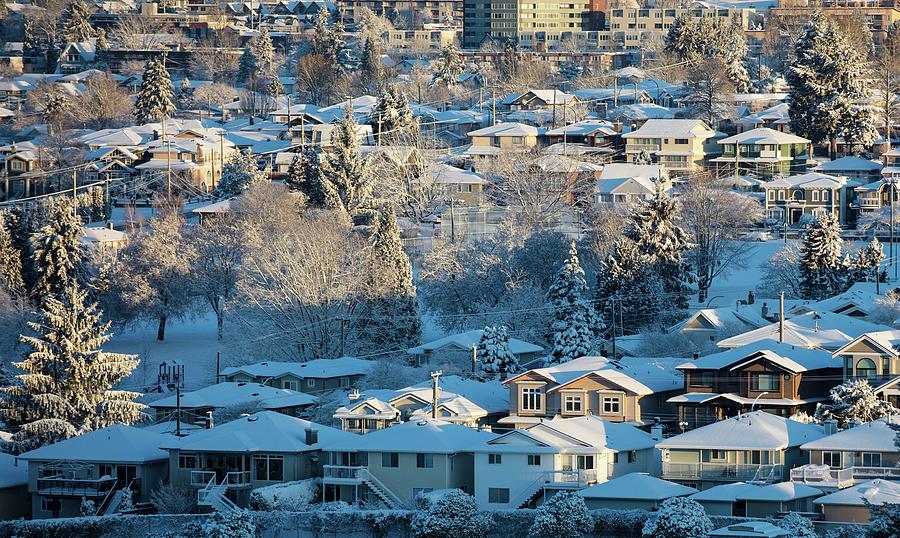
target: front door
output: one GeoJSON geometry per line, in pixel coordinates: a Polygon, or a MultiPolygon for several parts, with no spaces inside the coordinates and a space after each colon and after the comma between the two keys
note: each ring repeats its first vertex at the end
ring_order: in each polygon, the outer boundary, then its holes
{"type": "Polygon", "coordinates": [[[117,465],[116,467],[117,489],[121,489],[126,487],[131,484],[136,477],[136,466],[128,465],[117,465]]]}

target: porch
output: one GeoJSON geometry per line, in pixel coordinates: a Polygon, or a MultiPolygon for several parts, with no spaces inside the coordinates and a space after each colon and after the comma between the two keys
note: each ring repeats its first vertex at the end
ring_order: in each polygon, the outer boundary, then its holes
{"type": "Polygon", "coordinates": [[[791,470],[789,479],[793,482],[798,482],[815,487],[842,489],[853,485],[859,482],[875,479],[900,480],[900,467],[865,467],[857,466],[838,469],[833,469],[826,465],[808,464],[791,470]]]}

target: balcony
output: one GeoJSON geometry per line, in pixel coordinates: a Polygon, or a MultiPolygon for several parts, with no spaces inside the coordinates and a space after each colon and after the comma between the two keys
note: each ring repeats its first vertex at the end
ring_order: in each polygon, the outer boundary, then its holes
{"type": "Polygon", "coordinates": [[[43,496],[66,497],[104,498],[111,490],[115,488],[117,482],[116,478],[107,476],[96,479],[84,479],[68,478],[61,476],[52,476],[37,479],[37,483],[38,493],[43,496]]]}
{"type": "Polygon", "coordinates": [[[900,467],[849,467],[841,469],[833,469],[826,465],[809,464],[791,470],[790,480],[794,482],[801,482],[811,486],[841,488],[849,487],[857,482],[878,478],[892,480],[900,480],[900,467]]]}
{"type": "Polygon", "coordinates": [[[549,485],[557,487],[570,488],[582,488],[597,483],[597,478],[596,470],[592,469],[580,469],[576,470],[558,470],[545,472],[545,482],[549,485]]]}
{"type": "Polygon", "coordinates": [[[706,480],[732,482],[741,481],[757,482],[762,481],[769,482],[781,480],[783,475],[783,465],[775,465],[716,463],[679,463],[663,462],[663,478],[667,480],[706,480]]]}
{"type": "Polygon", "coordinates": [[[630,153],[635,152],[645,151],[654,152],[660,150],[660,144],[638,144],[626,143],[626,152],[630,153]]]}
{"type": "Polygon", "coordinates": [[[251,483],[251,471],[232,471],[223,474],[214,470],[203,470],[201,471],[191,471],[190,476],[190,485],[196,487],[206,487],[214,478],[217,484],[237,489],[250,487],[251,483]]]}
{"type": "Polygon", "coordinates": [[[367,469],[361,466],[347,466],[323,465],[323,478],[325,483],[334,484],[359,484],[363,482],[364,471],[367,469]]]}

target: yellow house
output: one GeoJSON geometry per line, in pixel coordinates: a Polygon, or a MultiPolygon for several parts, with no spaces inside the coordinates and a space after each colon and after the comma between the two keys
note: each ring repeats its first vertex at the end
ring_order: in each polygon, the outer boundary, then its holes
{"type": "Polygon", "coordinates": [[[484,187],[487,182],[481,175],[446,164],[438,163],[428,168],[425,175],[426,181],[432,185],[434,189],[448,199],[452,198],[468,206],[476,206],[482,203],[484,196],[484,187]]]}
{"type": "Polygon", "coordinates": [[[705,145],[707,141],[715,136],[715,132],[701,120],[685,119],[650,119],[638,129],[621,136],[626,142],[626,157],[628,162],[633,163],[646,152],[653,162],[661,164],[670,171],[677,173],[686,173],[700,170],[706,154],[705,145]]]}
{"type": "Polygon", "coordinates": [[[468,132],[467,136],[471,139],[471,146],[467,153],[471,156],[480,156],[497,155],[504,151],[524,151],[537,145],[539,137],[543,130],[533,126],[514,122],[504,122],[477,130],[468,132]]]}

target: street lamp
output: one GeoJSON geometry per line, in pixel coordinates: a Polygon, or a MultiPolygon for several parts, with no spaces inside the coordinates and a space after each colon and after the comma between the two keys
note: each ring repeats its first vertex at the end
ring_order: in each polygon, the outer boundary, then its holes
{"type": "Polygon", "coordinates": [[[784,243],[787,244],[788,223],[787,222],[787,215],[785,212],[785,219],[783,223],[783,235],[784,243]]]}
{"type": "Polygon", "coordinates": [[[759,398],[770,393],[766,392],[762,392],[756,397],[751,405],[750,413],[751,412],[752,413],[757,402],[758,402],[759,398]]]}

